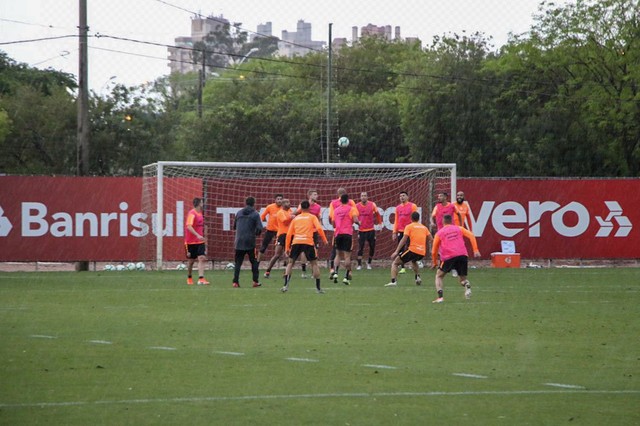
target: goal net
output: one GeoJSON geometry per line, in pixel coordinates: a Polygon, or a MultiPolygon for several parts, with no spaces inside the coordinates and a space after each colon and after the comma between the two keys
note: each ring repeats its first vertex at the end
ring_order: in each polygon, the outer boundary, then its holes
{"type": "MultiPolygon", "coordinates": [[[[309,189],[316,189],[321,207],[321,222],[331,242],[332,228],[328,216],[330,202],[337,198],[337,188],[345,188],[350,197],[357,203],[362,192],[367,192],[370,201],[375,202],[383,218],[383,228],[377,232],[375,260],[387,260],[397,245],[392,240],[395,206],[399,204],[399,193],[406,190],[410,201],[418,206],[422,223],[427,224],[438,192],[456,193],[456,164],[392,164],[302,163],[226,163],[204,162],[157,162],[144,167],[143,178],[142,212],[151,218],[153,230],[141,239],[141,258],[156,263],[161,270],[164,262],[184,260],[184,221],[194,198],[201,197],[205,200],[204,211],[208,260],[215,262],[231,262],[234,256],[234,239],[233,222],[236,212],[243,208],[247,197],[252,195],[256,200],[256,209],[260,211],[273,202],[276,194],[281,194],[290,200],[293,208],[306,198],[309,189]]],[[[330,246],[321,246],[319,250],[320,259],[325,260],[330,256],[330,246]]],[[[352,258],[356,259],[358,233],[354,233],[354,250],[352,258]]],[[[275,250],[271,246],[262,258],[269,259],[275,250]]],[[[363,257],[368,257],[368,245],[363,257]]]]}

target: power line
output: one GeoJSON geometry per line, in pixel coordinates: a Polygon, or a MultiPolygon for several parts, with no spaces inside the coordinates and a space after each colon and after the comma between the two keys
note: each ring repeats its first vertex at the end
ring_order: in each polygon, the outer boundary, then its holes
{"type": "Polygon", "coordinates": [[[77,35],[62,35],[64,36],[43,37],[45,38],[30,39],[18,40],[6,42],[0,42],[0,45],[10,45],[26,43],[45,41],[49,41],[58,39],[71,38],[76,38],[79,36],[77,35]]]}
{"type": "Polygon", "coordinates": [[[50,29],[66,29],[68,28],[57,27],[49,24],[49,25],[42,24],[17,20],[8,19],[4,18],[0,18],[0,22],[1,21],[20,24],[24,25],[35,26],[50,29]]]}

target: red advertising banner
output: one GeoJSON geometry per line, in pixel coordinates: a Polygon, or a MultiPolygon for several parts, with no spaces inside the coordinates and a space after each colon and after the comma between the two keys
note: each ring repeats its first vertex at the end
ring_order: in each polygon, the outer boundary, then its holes
{"type": "MultiPolygon", "coordinates": [[[[458,179],[457,188],[464,191],[473,211],[475,232],[484,259],[500,249],[502,240],[513,241],[522,258],[543,259],[639,259],[640,252],[640,179],[458,179]]],[[[142,178],[84,177],[34,177],[0,176],[0,261],[135,261],[155,258],[154,241],[157,233],[154,200],[150,212],[141,211],[142,178]]],[[[245,195],[229,190],[223,179],[205,184],[199,179],[172,179],[165,187],[180,187],[175,191],[165,191],[163,212],[164,258],[170,260],[183,259],[184,222],[193,197],[204,195],[207,201],[205,213],[212,227],[209,237],[209,256],[213,259],[231,259],[233,254],[233,215],[242,207],[245,195]]],[[[261,181],[257,204],[260,209],[271,202],[274,192],[290,193],[294,206],[307,195],[301,190],[292,191],[285,181],[266,188],[261,181]]],[[[384,227],[379,236],[380,242],[390,240],[390,230],[394,221],[393,208],[398,203],[396,191],[386,191],[394,196],[375,200],[384,218],[384,227]]],[[[320,189],[322,207],[327,206],[340,182],[305,182],[304,188],[316,187],[320,189]]],[[[426,200],[417,197],[413,200],[422,209],[424,223],[429,210],[426,200]]],[[[388,259],[388,246],[381,246],[376,258],[388,259]]],[[[409,187],[412,194],[420,193],[403,182],[402,189],[409,187]]],[[[329,225],[323,211],[323,225],[329,225]]]]}
{"type": "Polygon", "coordinates": [[[516,250],[524,258],[575,259],[591,259],[640,258],[640,184],[639,179],[457,179],[457,190],[463,190],[472,207],[475,220],[473,229],[484,257],[500,250],[502,240],[514,241],[516,250]]]}
{"type": "MultiPolygon", "coordinates": [[[[155,214],[141,213],[142,178],[88,177],[35,177],[1,176],[0,181],[0,261],[54,261],[65,262],[82,260],[97,261],[133,261],[146,258],[141,255],[142,243],[145,238],[156,233],[155,214]]],[[[173,258],[183,258],[183,222],[190,203],[167,196],[164,203],[165,214],[163,224],[164,234],[175,242],[168,248],[173,258]]],[[[192,187],[192,193],[199,195],[202,190],[197,181],[182,178],[183,186],[192,187]]]]}

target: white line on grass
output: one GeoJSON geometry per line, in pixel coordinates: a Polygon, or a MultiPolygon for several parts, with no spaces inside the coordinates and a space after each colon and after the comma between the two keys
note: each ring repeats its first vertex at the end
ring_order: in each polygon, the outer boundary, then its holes
{"type": "Polygon", "coordinates": [[[33,338],[50,339],[57,339],[57,337],[56,336],[44,335],[30,335],[29,337],[33,338]]]}
{"type": "Polygon", "coordinates": [[[150,346],[152,347],[148,347],[148,349],[156,350],[160,350],[173,351],[177,350],[177,349],[173,347],[159,346],[150,346]]]}
{"type": "Polygon", "coordinates": [[[364,367],[370,368],[389,369],[397,369],[397,367],[393,366],[384,365],[366,364],[361,365],[364,367]]]}
{"type": "Polygon", "coordinates": [[[113,342],[102,340],[89,340],[86,342],[90,343],[97,344],[111,345],[112,343],[113,342]]]}
{"type": "Polygon", "coordinates": [[[243,353],[239,352],[221,351],[216,351],[215,353],[224,355],[241,356],[246,355],[243,353]]]}
{"type": "Polygon", "coordinates": [[[503,391],[441,391],[407,392],[356,393],[336,393],[302,394],[260,395],[234,396],[188,397],[162,398],[155,398],[120,400],[77,401],[16,403],[0,403],[0,408],[28,408],[37,407],[41,408],[52,407],[98,405],[167,403],[190,403],[258,400],[293,399],[349,398],[407,397],[436,397],[485,396],[519,396],[567,394],[616,395],[640,395],[640,390],[567,390],[537,390],[503,391]]]}
{"type": "Polygon", "coordinates": [[[544,383],[544,385],[549,386],[562,388],[569,389],[585,389],[585,387],[577,385],[566,384],[554,383],[544,383]]]}
{"type": "Polygon", "coordinates": [[[489,377],[487,376],[479,375],[475,374],[463,373],[452,373],[452,375],[461,377],[470,378],[482,379],[486,379],[489,377]]]}
{"type": "Polygon", "coordinates": [[[300,362],[319,362],[319,360],[315,359],[303,358],[289,357],[284,359],[286,360],[300,362]]]}

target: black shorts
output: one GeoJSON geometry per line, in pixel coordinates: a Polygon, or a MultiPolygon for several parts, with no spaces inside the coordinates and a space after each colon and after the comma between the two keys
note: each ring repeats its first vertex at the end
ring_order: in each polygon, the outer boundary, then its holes
{"type": "Polygon", "coordinates": [[[405,263],[422,260],[425,257],[422,255],[420,255],[411,251],[407,250],[406,250],[399,255],[402,262],[405,263]]]}
{"type": "Polygon", "coordinates": [[[260,253],[265,253],[269,245],[273,239],[273,238],[277,236],[277,231],[275,231],[267,230],[264,235],[262,241],[262,243],[260,249],[260,253]]]}
{"type": "Polygon", "coordinates": [[[205,243],[201,243],[197,244],[185,244],[185,250],[187,259],[196,259],[200,256],[202,256],[206,255],[206,247],[205,243]]]}
{"type": "Polygon", "coordinates": [[[286,243],[287,234],[285,233],[281,234],[277,237],[276,245],[279,246],[285,247],[286,243]]]}
{"type": "Polygon", "coordinates": [[[372,230],[368,231],[360,231],[358,236],[359,240],[359,245],[360,247],[364,247],[366,241],[370,244],[368,245],[374,245],[376,240],[376,237],[375,230],[372,230]]]}
{"type": "Polygon", "coordinates": [[[456,270],[459,276],[467,276],[468,270],[468,256],[462,255],[440,262],[439,269],[446,273],[447,273],[454,269],[456,270]]]}
{"type": "Polygon", "coordinates": [[[349,251],[349,253],[352,249],[352,235],[346,234],[340,234],[335,237],[335,243],[336,250],[343,251],[349,251]]]}
{"type": "Polygon", "coordinates": [[[317,259],[317,253],[316,249],[314,245],[302,244],[292,244],[289,257],[293,260],[297,260],[300,254],[304,253],[308,261],[312,261],[317,259]]]}

